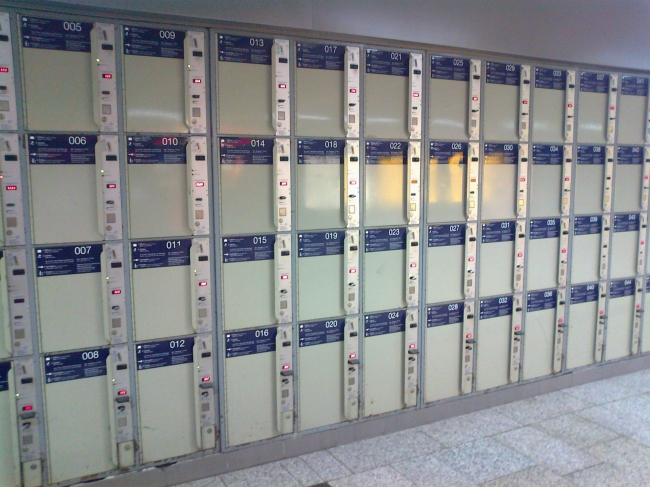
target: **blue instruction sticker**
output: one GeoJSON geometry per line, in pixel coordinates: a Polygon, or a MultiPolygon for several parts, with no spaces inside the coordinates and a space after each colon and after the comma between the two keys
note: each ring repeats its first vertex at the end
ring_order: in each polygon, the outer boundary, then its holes
{"type": "Polygon", "coordinates": [[[330,231],[326,232],[320,232],[300,233],[298,236],[298,257],[314,257],[334,255],[340,255],[344,253],[344,249],[345,231],[330,231]]]}
{"type": "Polygon", "coordinates": [[[344,164],[344,153],[346,142],[344,139],[323,140],[313,139],[298,139],[298,164],[344,164]]]}
{"type": "Polygon", "coordinates": [[[563,150],[562,146],[556,145],[547,145],[533,144],[533,164],[538,165],[561,165],[563,158],[563,150]]]}
{"type": "Polygon", "coordinates": [[[96,135],[81,134],[71,135],[35,134],[28,135],[28,151],[30,164],[45,164],[52,165],[75,164],[96,164],[95,149],[98,140],[96,135]]]}
{"type": "Polygon", "coordinates": [[[11,362],[0,362],[0,392],[4,392],[9,390],[9,374],[11,370],[12,366],[11,362]]]}
{"type": "Polygon", "coordinates": [[[566,90],[566,71],[564,70],[535,67],[535,88],[561,90],[566,90]]]}
{"type": "Polygon", "coordinates": [[[144,370],[177,365],[181,365],[193,362],[193,357],[194,337],[185,337],[176,339],[145,343],[140,343],[136,345],[136,352],[137,370],[144,370]]]}
{"type": "Polygon", "coordinates": [[[146,269],[177,266],[190,265],[190,251],[192,244],[192,239],[181,239],[135,242],[131,242],[132,258],[132,269],[146,269]]]}
{"type": "Polygon", "coordinates": [[[592,284],[588,284],[573,286],[571,286],[571,304],[579,304],[584,303],[593,302],[598,300],[599,287],[597,283],[592,284]]]}
{"type": "Polygon", "coordinates": [[[255,354],[259,353],[274,352],[276,348],[277,327],[270,327],[260,329],[238,332],[226,333],[226,358],[230,358],[255,354]]]}
{"type": "MultiPolygon", "coordinates": [[[[272,38],[265,38],[227,35],[219,34],[218,40],[219,61],[226,62],[232,62],[253,64],[272,65],[272,48],[274,41],[272,38]]],[[[287,58],[284,62],[288,62],[287,58]]]]}
{"type": "Polygon", "coordinates": [[[461,81],[469,81],[470,75],[470,59],[445,57],[441,56],[431,56],[431,78],[435,79],[461,81]]]}
{"type": "Polygon", "coordinates": [[[466,224],[462,223],[457,224],[448,224],[432,225],[428,227],[428,247],[439,247],[461,245],[465,245],[466,224]]]}
{"type": "Polygon", "coordinates": [[[187,164],[186,147],[189,141],[189,137],[173,136],[127,136],[127,155],[129,164],[187,164]]]}
{"type": "Polygon", "coordinates": [[[485,299],[480,299],[480,308],[479,319],[482,320],[511,315],[513,311],[513,295],[506,295],[498,297],[485,299]]]}
{"type": "Polygon", "coordinates": [[[467,164],[467,159],[468,143],[460,142],[430,142],[430,164],[467,164]]]}
{"type": "Polygon", "coordinates": [[[373,49],[366,49],[366,73],[373,74],[403,76],[409,76],[409,65],[410,57],[409,53],[400,52],[384,51],[373,49]]]}
{"type": "Polygon", "coordinates": [[[487,143],[484,143],[484,164],[517,164],[518,160],[518,144],[487,143]]]}
{"type": "Polygon", "coordinates": [[[393,164],[398,165],[407,163],[408,142],[392,141],[366,141],[365,146],[365,158],[366,164],[393,164]]]}
{"type": "Polygon", "coordinates": [[[45,374],[46,382],[48,384],[80,379],[98,377],[107,375],[106,360],[110,353],[108,348],[48,355],[44,357],[45,374]]]}
{"type": "Polygon", "coordinates": [[[574,217],[574,235],[577,236],[581,235],[600,234],[602,230],[602,216],[598,215],[594,215],[590,216],[580,216],[574,217]]]}
{"type": "Polygon", "coordinates": [[[427,309],[427,328],[452,324],[459,323],[463,321],[464,304],[461,300],[460,302],[450,303],[440,305],[430,306],[427,309]]]}
{"type": "Polygon", "coordinates": [[[603,93],[607,93],[609,88],[609,74],[604,74],[589,72],[581,72],[580,81],[580,92],[603,93]]]}
{"type": "Polygon", "coordinates": [[[634,295],[636,285],[635,284],[635,279],[622,279],[620,280],[611,281],[609,292],[610,290],[609,298],[617,298],[634,295]]]}
{"type": "Polygon", "coordinates": [[[557,305],[557,290],[548,290],[546,291],[542,291],[527,293],[527,312],[551,309],[555,309],[557,305]]]}
{"type": "Polygon", "coordinates": [[[274,253],[275,236],[273,233],[268,235],[262,235],[222,238],[223,262],[228,263],[246,262],[268,260],[274,259],[275,251],[274,253]]]}
{"type": "Polygon", "coordinates": [[[60,276],[101,272],[101,255],[103,251],[103,244],[92,244],[90,245],[78,245],[54,247],[37,248],[35,253],[36,257],[36,268],[38,277],[60,276]]]}
{"type": "Polygon", "coordinates": [[[530,220],[530,234],[529,238],[532,240],[538,239],[555,238],[560,235],[560,228],[559,219],[555,218],[553,219],[538,219],[530,220]]]}
{"type": "Polygon", "coordinates": [[[616,214],[614,217],[614,232],[617,233],[621,232],[638,231],[640,227],[640,217],[638,213],[633,213],[629,214],[616,214]]]}
{"type": "Polygon", "coordinates": [[[406,235],[407,231],[406,227],[395,227],[397,228],[379,229],[371,229],[365,230],[365,252],[374,252],[385,251],[402,250],[406,249],[406,235]]]}
{"type": "Polygon", "coordinates": [[[643,161],[643,146],[618,146],[617,155],[617,161],[616,161],[618,165],[641,165],[643,161]]]}
{"type": "Polygon", "coordinates": [[[648,78],[635,77],[629,76],[623,76],[621,84],[621,95],[642,96],[648,96],[648,78]]]}
{"type": "Polygon", "coordinates": [[[366,315],[364,318],[364,337],[370,337],[379,336],[392,333],[403,332],[405,331],[406,310],[397,310],[393,311],[366,315]]]}
{"type": "Polygon", "coordinates": [[[485,223],[482,224],[482,234],[481,232],[482,243],[486,243],[505,242],[514,241],[516,230],[516,223],[513,219],[512,221],[501,221],[485,223]]]}
{"type": "Polygon", "coordinates": [[[93,28],[93,23],[87,22],[79,22],[55,19],[21,16],[21,30],[23,47],[28,48],[70,51],[75,52],[91,52],[91,47],[90,35],[93,28]]]}
{"type": "Polygon", "coordinates": [[[296,48],[297,53],[296,58],[296,66],[299,68],[332,70],[343,71],[344,69],[345,49],[344,45],[306,43],[297,43],[296,48]]]}
{"type": "Polygon", "coordinates": [[[133,26],[124,26],[123,34],[124,50],[124,54],[129,55],[156,57],[179,59],[184,59],[185,55],[184,50],[184,43],[186,35],[186,31],[164,29],[148,28],[133,26]]]}
{"type": "Polygon", "coordinates": [[[486,83],[495,84],[515,86],[519,86],[520,82],[520,65],[512,64],[506,64],[491,62],[486,62],[486,83]]]}
{"type": "Polygon", "coordinates": [[[226,138],[220,138],[220,164],[264,164],[273,165],[274,139],[269,138],[265,139],[237,138],[230,137],[226,138]]]}
{"type": "Polygon", "coordinates": [[[606,151],[605,146],[578,146],[578,150],[577,163],[581,165],[604,165],[606,156],[606,151]]]}
{"type": "Polygon", "coordinates": [[[646,293],[650,293],[650,276],[646,276],[646,293]]]}
{"type": "Polygon", "coordinates": [[[299,347],[305,347],[330,343],[341,342],[344,338],[345,318],[340,318],[308,323],[303,323],[299,324],[299,347]]]}

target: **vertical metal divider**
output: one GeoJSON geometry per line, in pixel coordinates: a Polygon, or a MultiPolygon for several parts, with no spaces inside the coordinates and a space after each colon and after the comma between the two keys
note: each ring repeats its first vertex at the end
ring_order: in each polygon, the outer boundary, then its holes
{"type": "Polygon", "coordinates": [[[365,319],[365,294],[364,290],[365,258],[365,198],[366,194],[365,181],[366,169],[365,156],[365,129],[366,121],[365,100],[366,94],[365,87],[366,73],[366,44],[359,44],[360,53],[359,58],[359,84],[360,88],[359,107],[359,192],[358,200],[359,222],[359,263],[358,267],[359,283],[358,295],[359,299],[359,341],[358,350],[360,362],[358,374],[359,398],[358,402],[359,412],[357,422],[365,420],[365,319]]]}

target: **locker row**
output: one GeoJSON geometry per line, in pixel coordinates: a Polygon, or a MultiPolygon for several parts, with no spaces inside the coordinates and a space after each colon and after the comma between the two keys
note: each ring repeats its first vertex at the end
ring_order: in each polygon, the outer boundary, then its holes
{"type": "Polygon", "coordinates": [[[2,130],[17,130],[16,67],[21,65],[25,129],[32,131],[118,132],[118,113],[124,114],[124,132],[209,134],[209,100],[216,103],[217,134],[288,136],[294,127],[297,136],[358,137],[361,132],[368,138],[421,139],[424,126],[432,139],[478,140],[481,125],[485,141],[526,142],[532,126],[532,140],[542,143],[572,143],[576,126],[578,143],[613,144],[619,124],[619,144],[645,144],[648,134],[647,78],[595,72],[441,56],[415,52],[346,45],[229,34],[202,29],[188,30],[168,25],[111,24],[41,16],[18,15],[13,22],[9,14],[0,15],[3,37],[0,46],[3,115],[2,130]],[[212,68],[214,72],[214,97],[208,95],[212,68]]]}

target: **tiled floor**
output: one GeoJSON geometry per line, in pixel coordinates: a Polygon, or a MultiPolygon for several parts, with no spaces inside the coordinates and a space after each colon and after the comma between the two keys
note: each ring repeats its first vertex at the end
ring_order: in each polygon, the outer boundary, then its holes
{"type": "Polygon", "coordinates": [[[185,484],[177,487],[385,487],[546,486],[650,486],[650,370],[559,391],[401,432],[286,460],[185,484]]]}

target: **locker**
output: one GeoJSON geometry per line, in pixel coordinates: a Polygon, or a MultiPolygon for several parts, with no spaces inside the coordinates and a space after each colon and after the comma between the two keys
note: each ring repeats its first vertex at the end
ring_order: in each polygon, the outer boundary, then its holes
{"type": "MultiPolygon", "coordinates": [[[[470,59],[465,59],[440,56],[431,56],[431,74],[429,84],[429,127],[429,137],[433,139],[466,140],[470,137],[470,129],[469,125],[470,117],[470,59]]],[[[478,79],[478,86],[480,91],[480,73],[478,79]]]]}
{"type": "Polygon", "coordinates": [[[463,142],[430,142],[429,165],[428,207],[427,214],[429,223],[462,221],[466,218],[467,190],[466,180],[467,176],[467,162],[468,144],[463,142]]]}
{"type": "Polygon", "coordinates": [[[642,209],[642,203],[641,199],[643,183],[643,147],[635,146],[620,146],[619,144],[617,154],[614,193],[614,211],[618,212],[629,211],[638,211],[642,209]]]}
{"type": "Polygon", "coordinates": [[[565,142],[567,132],[573,135],[573,100],[567,100],[567,94],[575,92],[575,85],[574,72],[565,70],[535,67],[535,83],[533,91],[534,109],[532,125],[533,139],[536,143],[559,144],[565,142]],[[571,125],[567,131],[567,124],[571,125]]]}
{"type": "Polygon", "coordinates": [[[578,216],[574,217],[573,237],[571,263],[571,283],[579,283],[593,281],[599,279],[599,266],[601,251],[602,229],[602,216],[596,215],[591,216],[578,216]]]}
{"type": "Polygon", "coordinates": [[[18,127],[16,99],[16,84],[14,68],[18,63],[14,64],[11,28],[11,21],[10,14],[2,12],[0,15],[0,31],[3,35],[0,47],[0,67],[2,67],[0,74],[0,115],[0,130],[5,131],[16,131],[18,127]]]}
{"type": "Polygon", "coordinates": [[[569,310],[566,368],[571,369],[596,362],[595,351],[597,340],[599,313],[599,283],[589,283],[575,286],[571,286],[571,294],[569,310]]]}
{"type": "MultiPolygon", "coordinates": [[[[602,146],[587,146],[579,145],[578,150],[575,180],[574,213],[579,214],[599,213],[603,211],[604,193],[606,171],[606,149],[602,146]]],[[[611,179],[608,184],[611,185],[611,179]]]]}
{"type": "Polygon", "coordinates": [[[286,136],[290,134],[291,120],[289,40],[217,34],[218,61],[217,78],[219,132],[227,134],[245,134],[286,136]]]}
{"type": "Polygon", "coordinates": [[[558,216],[562,213],[563,187],[563,149],[561,145],[546,145],[534,144],[530,181],[530,197],[529,212],[531,217],[547,217],[558,216]]]}
{"type": "Polygon", "coordinates": [[[349,317],[299,324],[298,378],[299,404],[298,420],[300,431],[326,426],[358,418],[359,398],[359,371],[360,365],[358,345],[359,317],[349,317]]]}
{"type": "Polygon", "coordinates": [[[528,271],[526,277],[528,290],[537,290],[558,286],[558,265],[560,257],[560,241],[561,227],[559,218],[550,218],[548,219],[534,219],[529,221],[529,239],[527,252],[528,256],[528,271]]]}
{"type": "Polygon", "coordinates": [[[648,78],[628,76],[623,76],[621,80],[621,93],[618,111],[618,144],[634,144],[641,145],[645,144],[646,138],[648,114],[647,115],[648,99],[648,78]]]}
{"type": "Polygon", "coordinates": [[[364,290],[364,311],[369,312],[406,306],[405,290],[406,285],[407,253],[407,227],[402,227],[383,229],[365,229],[363,286],[364,290]]]}
{"type": "Polygon", "coordinates": [[[143,463],[154,462],[189,454],[202,450],[214,449],[216,445],[216,433],[214,403],[214,385],[211,335],[198,335],[194,337],[187,337],[156,342],[140,343],[136,345],[138,409],[141,454],[143,463]]]}
{"type": "Polygon", "coordinates": [[[421,135],[422,117],[422,81],[423,59],[422,54],[379,50],[375,49],[366,49],[365,75],[364,84],[365,136],[371,138],[419,139],[421,135]]]}
{"type": "Polygon", "coordinates": [[[424,396],[427,403],[463,394],[461,387],[463,371],[466,366],[464,350],[463,321],[464,303],[460,301],[427,307],[427,327],[425,337],[424,396]]]}
{"type": "Polygon", "coordinates": [[[68,19],[41,18],[21,15],[21,48],[26,125],[29,130],[96,132],[118,132],[118,119],[115,56],[115,29],[113,24],[78,22],[68,19]]]}
{"type": "Polygon", "coordinates": [[[263,325],[290,322],[292,317],[291,291],[292,287],[291,254],[291,239],[289,235],[280,234],[222,238],[222,275],[224,328],[230,330],[249,328],[257,324],[263,325]],[[245,289],[246,293],[241,292],[245,289]]]}
{"type": "Polygon", "coordinates": [[[632,354],[632,332],[634,324],[635,304],[634,298],[636,285],[634,277],[620,280],[612,280],[610,284],[608,308],[607,321],[607,329],[605,339],[605,360],[610,360],[625,357],[632,354]]]}
{"type": "Polygon", "coordinates": [[[122,343],[127,340],[125,299],[124,294],[123,253],[121,244],[94,244],[54,247],[35,248],[37,305],[41,348],[46,353],[59,351],[102,346],[112,343],[122,343]]]}
{"type": "Polygon", "coordinates": [[[209,234],[209,225],[210,217],[208,195],[207,143],[205,137],[147,136],[127,136],[127,164],[129,211],[129,234],[131,239],[170,237],[209,234]]]}
{"type": "Polygon", "coordinates": [[[637,273],[637,265],[639,246],[640,213],[632,213],[630,214],[620,214],[614,215],[614,229],[611,247],[611,267],[610,278],[615,279],[619,279],[626,276],[635,276],[637,273]]]}
{"type": "Polygon", "coordinates": [[[407,194],[407,161],[409,144],[405,142],[393,141],[366,141],[365,146],[365,225],[370,226],[395,225],[403,225],[408,223],[407,194]]]}
{"type": "Polygon", "coordinates": [[[3,418],[0,422],[0,485],[11,487],[22,487],[21,471],[18,436],[18,423],[15,398],[15,387],[13,366],[12,362],[0,362],[0,418],[3,418]]]}
{"type": "Polygon", "coordinates": [[[289,231],[291,227],[291,200],[290,143],[288,139],[258,139],[220,138],[221,218],[222,232],[226,234],[237,234],[259,232],[289,231]]]}
{"type": "Polygon", "coordinates": [[[29,170],[32,222],[35,244],[62,243],[107,240],[120,240],[122,235],[119,158],[120,150],[117,136],[82,134],[67,135],[57,134],[31,134],[26,137],[26,149],[29,154],[29,170]]]}
{"type": "Polygon", "coordinates": [[[607,142],[608,120],[610,111],[608,105],[608,95],[610,83],[610,75],[591,72],[580,72],[580,92],[578,104],[577,139],[579,143],[603,144],[607,142]]]}
{"type": "Polygon", "coordinates": [[[520,78],[522,69],[522,65],[496,63],[487,61],[486,66],[484,104],[484,139],[492,141],[506,141],[519,140],[519,115],[524,109],[528,110],[527,106],[520,106],[519,94],[520,78]]]}
{"type": "Polygon", "coordinates": [[[205,58],[205,33],[198,31],[186,31],[167,28],[148,28],[126,24],[123,29],[125,120],[126,132],[207,133],[205,58]]]}
{"type": "MultiPolygon", "coordinates": [[[[0,233],[0,245],[5,246],[25,245],[25,225],[23,207],[23,188],[21,171],[19,135],[15,134],[2,134],[0,138],[0,172],[3,181],[0,187],[0,197],[2,208],[2,218],[0,222],[2,229],[0,233]]],[[[0,112],[2,105],[0,89],[0,112]]],[[[2,17],[0,13],[0,28],[2,24],[2,17]]],[[[2,121],[2,114],[0,113],[0,126],[2,121]]],[[[0,46],[0,56],[2,50],[0,46]]]]}
{"type": "Polygon", "coordinates": [[[475,257],[466,257],[467,249],[466,244],[467,225],[463,223],[454,224],[434,225],[428,227],[426,271],[426,286],[427,292],[426,303],[436,303],[453,300],[459,300],[465,298],[465,289],[466,259],[475,257]]]}
{"type": "Polygon", "coordinates": [[[476,390],[486,390],[509,383],[511,342],[513,310],[513,294],[500,297],[481,299],[479,303],[480,307],[477,336],[477,347],[476,390]]]}
{"type": "Polygon", "coordinates": [[[514,218],[516,214],[517,203],[518,157],[518,144],[506,144],[484,143],[484,162],[482,179],[481,208],[481,218],[484,220],[504,218],[514,218]]]}
{"type": "Polygon", "coordinates": [[[650,276],[646,276],[644,280],[645,286],[645,290],[643,306],[643,317],[641,337],[641,353],[646,353],[650,351],[650,312],[645,314],[645,310],[650,310],[650,276]]]}
{"type": "Polygon", "coordinates": [[[523,369],[523,381],[553,374],[553,369],[555,342],[555,330],[557,299],[557,290],[546,290],[527,293],[526,306],[527,313],[525,323],[523,369]]]}
{"type": "Polygon", "coordinates": [[[208,238],[131,242],[132,295],[134,336],[137,341],[179,336],[196,333],[209,333],[212,329],[211,282],[209,255],[210,251],[208,238]]]}
{"type": "Polygon", "coordinates": [[[418,347],[417,330],[418,324],[417,309],[398,310],[368,315],[364,315],[364,418],[413,406],[417,397],[417,363],[418,347]]]}
{"type": "Polygon", "coordinates": [[[292,362],[292,339],[291,324],[275,327],[227,333],[225,337],[225,371],[226,443],[230,447],[266,439],[293,432],[294,403],[293,398],[293,384],[294,370],[292,362]]]}
{"type": "Polygon", "coordinates": [[[481,240],[479,266],[479,290],[480,296],[489,296],[497,294],[509,293],[513,291],[514,272],[516,221],[498,221],[481,224],[481,240]]]}
{"type": "Polygon", "coordinates": [[[360,47],[331,44],[321,44],[298,42],[296,48],[296,133],[300,136],[311,135],[337,137],[359,137],[360,47]]]}
{"type": "Polygon", "coordinates": [[[0,357],[21,356],[31,355],[33,351],[28,281],[28,277],[26,273],[26,253],[24,249],[8,249],[0,252],[0,299],[2,326],[0,332],[0,357]]]}

